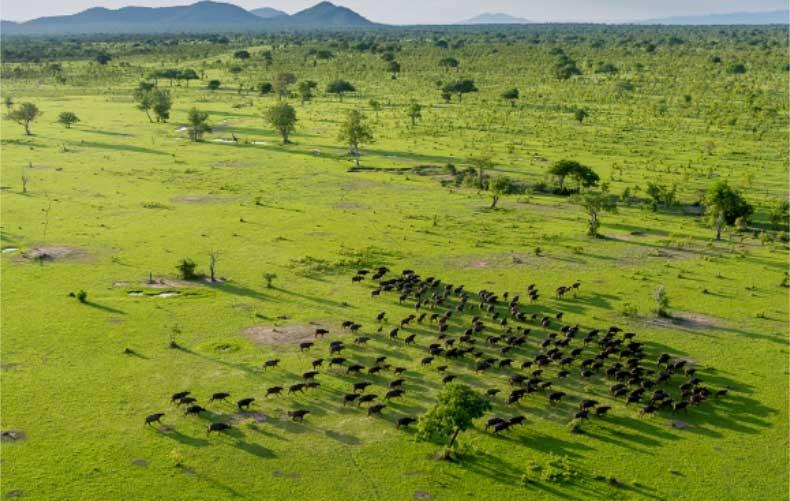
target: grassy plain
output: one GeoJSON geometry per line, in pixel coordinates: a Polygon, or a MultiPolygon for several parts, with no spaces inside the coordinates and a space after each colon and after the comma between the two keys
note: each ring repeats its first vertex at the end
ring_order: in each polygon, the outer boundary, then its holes
{"type": "MultiPolygon", "coordinates": [[[[305,106],[292,99],[300,119],[291,145],[283,147],[261,116],[276,97],[239,94],[227,69],[236,46],[206,49],[211,55],[119,55],[105,68],[81,59],[62,61],[65,84],[54,83],[42,63],[3,63],[3,95],[35,103],[44,113],[28,138],[18,124],[2,120],[2,429],[24,431],[25,439],[2,443],[2,492],[38,499],[168,499],[244,497],[259,499],[592,499],[785,499],[788,486],[788,289],[780,285],[787,270],[787,244],[768,228],[767,209],[788,196],[787,44],[759,46],[709,31],[690,32],[684,45],[661,43],[654,53],[602,31],[573,41],[571,34],[541,43],[479,35],[451,52],[462,65],[448,74],[435,63],[449,51],[406,38],[396,55],[404,70],[392,81],[378,55],[335,48],[336,58],[314,64],[301,55],[318,41],[275,49],[273,67],[247,62],[239,80],[251,85],[284,70],[324,84],[341,75],[358,86],[342,103],[322,93],[305,106]],[[422,414],[441,385],[439,373],[418,366],[432,332],[418,328],[420,346],[407,348],[375,333],[375,313],[385,309],[392,323],[412,311],[389,296],[371,299],[369,283],[350,283],[357,267],[412,268],[468,288],[521,293],[534,282],[543,295],[527,312],[565,312],[564,322],[588,328],[616,325],[635,331],[653,356],[663,351],[692,360],[711,388],[731,387],[729,396],[693,409],[688,415],[644,417],[617,401],[609,418],[584,424],[582,434],[568,431],[575,401],[551,409],[543,396],[530,396],[515,410],[498,399],[493,414],[525,413],[529,425],[498,437],[475,429],[461,435],[462,459],[449,463],[430,458],[438,445],[414,441],[413,432],[394,429],[395,417],[422,414]],[[565,198],[537,192],[505,197],[492,212],[487,193],[444,184],[442,170],[348,172],[353,163],[335,138],[344,110],[363,108],[375,129],[376,143],[363,147],[363,166],[408,169],[418,165],[463,165],[466,157],[486,150],[495,156],[497,171],[532,185],[545,180],[549,163],[567,157],[591,165],[616,195],[652,180],[678,187],[679,206],[654,212],[637,201],[603,217],[600,240],[585,236],[585,214],[565,198]],[[323,387],[303,396],[263,400],[264,387],[296,381],[314,356],[325,355],[327,340],[305,355],[294,345],[259,345],[242,335],[251,326],[330,325],[333,339],[351,340],[338,327],[343,319],[357,320],[374,339],[367,347],[349,347],[347,356],[367,366],[379,353],[409,368],[406,399],[390,404],[378,420],[340,403],[350,378],[335,370],[318,377],[323,387]],[[171,393],[187,388],[203,400],[215,390],[259,398],[254,406],[267,420],[243,419],[232,434],[205,437],[206,419],[184,417],[168,401],[171,393]],[[161,66],[205,68],[205,79],[219,78],[224,87],[212,94],[202,81],[172,88],[175,103],[170,123],[151,125],[130,97],[142,74],[161,66]],[[725,178],[755,204],[754,232],[728,232],[720,243],[693,205],[711,182],[725,178]],[[225,283],[161,289],[143,285],[148,276],[175,278],[177,261],[190,256],[205,273],[210,250],[219,251],[218,272],[225,283]],[[444,105],[433,82],[460,76],[474,78],[481,92],[444,105]],[[208,111],[215,131],[196,145],[179,132],[192,105],[208,111]],[[585,75],[562,82],[553,77],[551,47],[561,47],[580,63],[585,75]],[[566,480],[524,483],[524,473],[564,458],[566,480]],[[39,246],[65,247],[71,254],[40,263],[22,256],[39,246]],[[675,321],[655,318],[653,295],[664,285],[675,321]],[[174,430],[164,434],[143,426],[143,417],[160,410],[174,430]],[[421,122],[411,127],[404,108],[412,98],[426,105],[421,122]],[[550,291],[580,279],[579,296],[556,300],[550,291]],[[312,410],[304,424],[290,423],[282,414],[295,406],[312,410]],[[60,111],[75,111],[82,121],[68,130],[54,122],[60,111]],[[509,87],[519,87],[523,96],[513,109],[497,97],[509,87]],[[617,76],[594,74],[600,60],[618,65],[617,76]],[[263,359],[281,357],[281,369],[262,372],[263,359]],[[569,111],[583,106],[591,116],[580,126],[569,111]],[[728,74],[725,68],[736,61],[747,65],[746,74],[728,74]],[[175,325],[183,351],[167,348],[175,325]],[[81,289],[89,292],[87,305],[67,296],[81,289]],[[277,274],[273,289],[263,286],[266,272],[277,274]],[[179,290],[178,297],[154,297],[161,290],[179,290]],[[379,99],[384,109],[371,111],[368,100],[379,99]],[[634,83],[632,92],[617,86],[623,79],[634,83]],[[681,419],[689,428],[672,428],[681,419]]],[[[610,402],[604,377],[558,383],[570,395],[610,402]]],[[[507,370],[477,376],[466,363],[450,363],[461,381],[479,388],[507,386],[507,370]]],[[[211,404],[210,410],[232,418],[232,404],[211,404]]],[[[536,354],[538,333],[516,359],[536,354]]],[[[380,395],[391,376],[371,376],[380,395]]],[[[751,38],[772,40],[775,32],[758,30],[751,38]]],[[[660,32],[635,35],[664,41],[660,32]]],[[[269,47],[251,44],[253,54],[269,47]]]]}

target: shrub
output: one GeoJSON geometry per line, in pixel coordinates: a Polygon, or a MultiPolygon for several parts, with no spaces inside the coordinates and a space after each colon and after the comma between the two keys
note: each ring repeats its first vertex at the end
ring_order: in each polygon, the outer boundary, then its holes
{"type": "Polygon", "coordinates": [[[179,272],[180,277],[185,280],[193,280],[199,277],[195,272],[196,266],[195,262],[188,258],[185,258],[176,267],[179,272]]]}
{"type": "Polygon", "coordinates": [[[634,317],[638,316],[638,310],[636,306],[629,302],[625,302],[621,304],[620,311],[623,316],[630,317],[634,317]]]}
{"type": "Polygon", "coordinates": [[[79,302],[82,303],[86,303],[87,301],[88,294],[85,290],[80,290],[77,294],[76,296],[79,302]]]}
{"type": "Polygon", "coordinates": [[[655,313],[660,317],[670,317],[669,309],[670,301],[664,286],[662,284],[657,290],[655,294],[655,305],[656,303],[655,313]]]}
{"type": "Polygon", "coordinates": [[[266,288],[272,288],[272,284],[273,280],[277,278],[276,274],[269,272],[265,272],[263,276],[265,283],[266,288]]]}

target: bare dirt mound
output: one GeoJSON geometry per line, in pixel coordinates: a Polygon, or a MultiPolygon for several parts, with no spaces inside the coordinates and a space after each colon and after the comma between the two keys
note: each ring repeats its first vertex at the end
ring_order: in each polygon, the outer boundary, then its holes
{"type": "Polygon", "coordinates": [[[86,256],[86,252],[81,249],[59,245],[40,245],[32,248],[21,255],[26,259],[40,261],[60,261],[75,260],[86,256]]]}
{"type": "Polygon", "coordinates": [[[722,319],[702,314],[689,312],[672,312],[672,316],[668,318],[657,318],[649,319],[647,323],[661,327],[674,328],[678,328],[690,330],[709,330],[719,328],[725,326],[725,321],[722,319]]]}
{"type": "Polygon", "coordinates": [[[23,431],[15,430],[10,430],[8,431],[3,431],[0,435],[0,441],[5,442],[15,442],[26,439],[26,436],[23,431]]]}
{"type": "Polygon", "coordinates": [[[326,326],[315,324],[296,324],[298,325],[278,326],[254,326],[247,329],[242,333],[245,337],[259,344],[277,345],[294,344],[314,340],[316,328],[326,328],[326,326]]]}

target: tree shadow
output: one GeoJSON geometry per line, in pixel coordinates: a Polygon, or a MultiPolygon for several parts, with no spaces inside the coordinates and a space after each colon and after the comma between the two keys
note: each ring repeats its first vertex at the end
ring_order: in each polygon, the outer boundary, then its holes
{"type": "Polygon", "coordinates": [[[116,143],[112,144],[103,143],[92,141],[80,141],[79,146],[85,147],[111,150],[119,152],[148,154],[161,155],[170,155],[169,153],[162,151],[138,146],[121,144],[116,143]]]}
{"type": "Polygon", "coordinates": [[[264,447],[256,443],[246,442],[242,440],[238,440],[235,445],[238,449],[261,458],[273,458],[277,456],[271,450],[264,447]]]}
{"type": "Polygon", "coordinates": [[[102,311],[115,314],[126,315],[126,312],[107,306],[101,305],[97,303],[90,301],[85,301],[83,304],[102,311]]]}

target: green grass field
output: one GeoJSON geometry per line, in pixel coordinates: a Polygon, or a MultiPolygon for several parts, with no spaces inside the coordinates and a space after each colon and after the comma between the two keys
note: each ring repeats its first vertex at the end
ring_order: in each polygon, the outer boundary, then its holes
{"type": "MultiPolygon", "coordinates": [[[[304,50],[330,44],[316,39],[277,46],[271,68],[253,57],[236,79],[247,87],[285,70],[320,83],[316,98],[303,105],[291,97],[299,118],[292,145],[283,146],[261,115],[277,98],[239,91],[229,70],[234,49],[265,50],[269,43],[249,39],[149,54],[125,52],[126,41],[102,44],[117,56],[104,68],[87,57],[61,60],[65,83],[56,83],[44,63],[3,61],[2,96],[35,103],[43,112],[28,137],[16,122],[2,119],[2,431],[22,432],[2,442],[2,496],[38,499],[543,499],[787,499],[788,485],[788,310],[786,226],[776,229],[767,220],[771,206],[788,198],[788,86],[786,30],[766,28],[732,35],[689,28],[684,45],[666,44],[664,32],[594,32],[574,41],[572,31],[544,34],[541,44],[511,35],[457,34],[467,44],[450,52],[462,62],[459,70],[442,71],[435,62],[449,53],[411,33],[403,34],[397,57],[404,70],[392,81],[378,55],[331,45],[335,59],[311,63],[304,50]],[[618,325],[645,343],[650,366],[661,351],[689,361],[707,386],[731,391],[677,416],[664,410],[650,417],[606,393],[611,382],[601,375],[557,380],[554,365],[544,375],[571,398],[554,407],[539,393],[507,407],[509,368],[477,375],[469,358],[446,362],[450,371],[475,389],[502,388],[490,416],[524,414],[529,422],[498,436],[483,430],[484,420],[461,435],[459,455],[452,463],[433,458],[440,445],[416,440],[414,430],[395,430],[394,419],[427,411],[442,386],[440,373],[419,363],[437,332],[430,323],[403,330],[418,334],[416,347],[387,339],[387,331],[414,309],[391,293],[371,298],[372,281],[351,284],[355,270],[382,266],[416,271],[468,289],[521,294],[524,311],[565,315],[561,323],[588,329],[618,325]],[[444,167],[484,152],[494,157],[494,172],[533,186],[546,182],[548,165],[563,158],[579,160],[597,171],[611,194],[635,193],[615,214],[602,214],[601,238],[586,237],[586,214],[568,198],[534,190],[503,197],[494,211],[488,193],[452,184],[444,167]],[[382,396],[393,374],[346,376],[343,369],[321,369],[320,388],[298,396],[263,399],[266,387],[292,384],[339,338],[349,346],[342,355],[369,368],[377,355],[407,368],[405,399],[389,402],[379,419],[341,401],[353,381],[368,379],[382,396]],[[203,80],[172,88],[174,104],[169,123],[150,123],[130,97],[143,74],[161,66],[201,68],[224,86],[209,93],[203,80]],[[720,242],[697,205],[705,188],[725,179],[756,207],[747,232],[728,227],[720,242]],[[377,141],[363,147],[360,173],[337,138],[338,126],[350,108],[366,113],[377,141]],[[266,344],[251,339],[248,328],[304,329],[325,324],[332,333],[305,354],[293,343],[266,344]],[[210,252],[217,252],[219,284],[177,282],[176,264],[189,257],[207,274],[210,252]],[[586,421],[575,434],[567,427],[582,397],[613,406],[608,417],[586,421]],[[214,131],[195,144],[180,130],[192,106],[208,111],[214,131]],[[444,104],[434,81],[473,77],[481,91],[444,104]],[[677,186],[677,205],[653,211],[644,200],[647,181],[677,186]],[[553,77],[551,47],[563,47],[585,73],[564,82],[553,77]],[[185,417],[169,395],[189,389],[214,416],[185,417]],[[359,89],[341,101],[322,92],[328,80],[345,77],[359,89]],[[339,323],[356,320],[373,341],[356,347],[339,323]],[[664,286],[672,318],[656,317],[654,294],[664,286]],[[412,98],[425,105],[422,120],[412,127],[404,110],[412,98]],[[205,436],[210,419],[233,422],[234,431],[205,436]],[[61,111],[74,111],[82,121],[68,130],[55,122],[61,111]],[[144,417],[162,411],[167,433],[143,425],[144,417]],[[519,87],[522,96],[514,108],[497,97],[509,87],[519,87]],[[245,396],[256,397],[251,414],[239,415],[233,402],[245,396]],[[556,299],[554,288],[581,280],[580,292],[556,299]],[[293,423],[285,413],[298,407],[311,410],[304,423],[293,423]],[[616,76],[593,73],[600,61],[620,67],[616,76]],[[534,282],[542,294],[538,303],[528,303],[525,289],[534,282]],[[231,392],[230,403],[205,403],[218,390],[231,392]],[[580,125],[570,111],[581,106],[591,115],[580,125]],[[744,75],[724,71],[734,61],[748,66],[744,75]],[[388,312],[383,334],[376,333],[378,311],[388,312]],[[263,360],[281,358],[280,368],[262,371],[263,360]],[[641,49],[638,40],[659,41],[654,53],[641,49]],[[81,289],[89,293],[85,305],[68,295],[81,289]],[[38,248],[55,259],[30,259],[38,248]],[[265,287],[264,273],[276,274],[272,288],[265,287]],[[146,285],[149,273],[166,285],[146,285]]],[[[547,330],[532,322],[529,342],[512,357],[519,361],[535,355],[547,330]]],[[[451,332],[459,335],[469,315],[451,320],[451,332]]]]}

